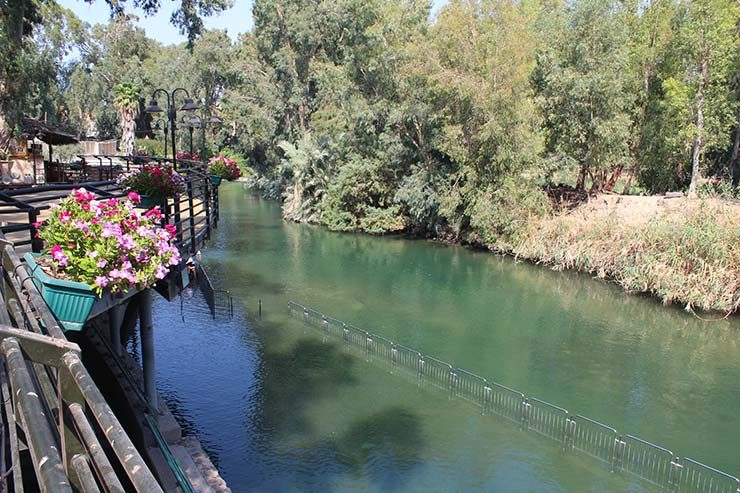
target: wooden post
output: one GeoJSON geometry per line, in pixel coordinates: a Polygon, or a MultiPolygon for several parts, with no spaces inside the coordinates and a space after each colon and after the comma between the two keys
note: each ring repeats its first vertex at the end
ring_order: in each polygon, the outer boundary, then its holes
{"type": "Polygon", "coordinates": [[[152,308],[151,289],[144,289],[139,296],[139,314],[141,341],[141,351],[143,367],[145,390],[146,397],[150,405],[153,409],[158,411],[158,396],[156,386],[156,376],[153,331],[152,308]]]}

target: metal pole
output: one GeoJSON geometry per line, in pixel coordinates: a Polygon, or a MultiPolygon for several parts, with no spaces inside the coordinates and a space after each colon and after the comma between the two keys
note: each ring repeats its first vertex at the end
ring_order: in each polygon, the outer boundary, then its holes
{"type": "Polygon", "coordinates": [[[172,144],[172,158],[173,166],[174,170],[177,170],[176,153],[175,128],[176,130],[176,114],[174,92],[171,98],[168,93],[168,117],[170,121],[170,125],[172,144]]]}
{"type": "Polygon", "coordinates": [[[193,127],[191,126],[189,126],[189,136],[190,142],[189,140],[190,146],[190,153],[192,159],[193,151],[193,127]]]}
{"type": "Polygon", "coordinates": [[[151,290],[147,288],[140,293],[139,298],[139,316],[141,339],[141,353],[142,357],[145,389],[145,393],[150,406],[154,409],[158,410],[158,396],[156,388],[156,376],[153,331],[152,310],[151,290]]]}
{"type": "Polygon", "coordinates": [[[121,326],[123,321],[125,306],[125,304],[120,304],[113,307],[110,311],[109,328],[110,326],[110,336],[112,340],[113,348],[116,355],[122,355],[121,336],[121,326]]]}
{"type": "Polygon", "coordinates": [[[165,127],[164,130],[164,157],[167,158],[168,142],[168,138],[167,131],[168,133],[168,128],[165,127]]]}

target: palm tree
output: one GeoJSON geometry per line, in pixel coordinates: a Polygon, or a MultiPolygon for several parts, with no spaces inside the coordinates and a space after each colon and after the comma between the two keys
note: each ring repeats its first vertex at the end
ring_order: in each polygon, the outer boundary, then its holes
{"type": "Polygon", "coordinates": [[[114,102],[118,115],[122,131],[121,143],[120,148],[127,155],[133,154],[133,150],[136,124],[135,120],[139,113],[139,90],[133,83],[119,83],[114,90],[114,102]]]}

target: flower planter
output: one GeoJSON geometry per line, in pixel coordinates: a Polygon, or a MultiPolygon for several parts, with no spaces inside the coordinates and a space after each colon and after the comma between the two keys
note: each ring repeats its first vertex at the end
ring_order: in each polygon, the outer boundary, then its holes
{"type": "Polygon", "coordinates": [[[150,209],[156,206],[161,205],[163,201],[162,197],[156,196],[141,195],[141,201],[137,207],[144,209],[150,209]]]}
{"type": "Polygon", "coordinates": [[[220,176],[216,175],[210,175],[211,183],[214,186],[219,186],[222,180],[222,179],[220,176]]]}
{"type": "Polygon", "coordinates": [[[81,331],[92,309],[97,296],[87,284],[57,279],[47,275],[44,271],[35,261],[39,254],[25,253],[24,258],[31,270],[34,284],[53,313],[61,323],[65,330],[74,331],[81,331]]]}

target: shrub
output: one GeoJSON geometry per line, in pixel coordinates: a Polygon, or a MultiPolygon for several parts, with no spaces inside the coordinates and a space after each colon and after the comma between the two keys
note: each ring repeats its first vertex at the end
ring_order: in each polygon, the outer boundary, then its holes
{"type": "Polygon", "coordinates": [[[133,156],[164,156],[164,142],[154,139],[136,139],[134,146],[133,156]]]}
{"type": "Polygon", "coordinates": [[[156,197],[172,197],[183,191],[185,182],[183,178],[171,166],[156,164],[146,164],[128,173],[120,175],[117,181],[122,188],[127,191],[133,191],[141,195],[156,197]]]}
{"type": "Polygon", "coordinates": [[[141,198],[135,193],[130,193],[127,199],[113,199],[97,200],[93,195],[82,188],[75,190],[57,206],[44,224],[36,224],[40,237],[47,243],[54,275],[87,284],[99,295],[107,289],[113,292],[124,292],[135,287],[142,289],[167,276],[170,267],[180,264],[181,259],[179,251],[172,241],[175,236],[174,226],[167,225],[163,228],[159,227],[162,216],[158,208],[154,208],[143,214],[135,209],[141,198]]]}

